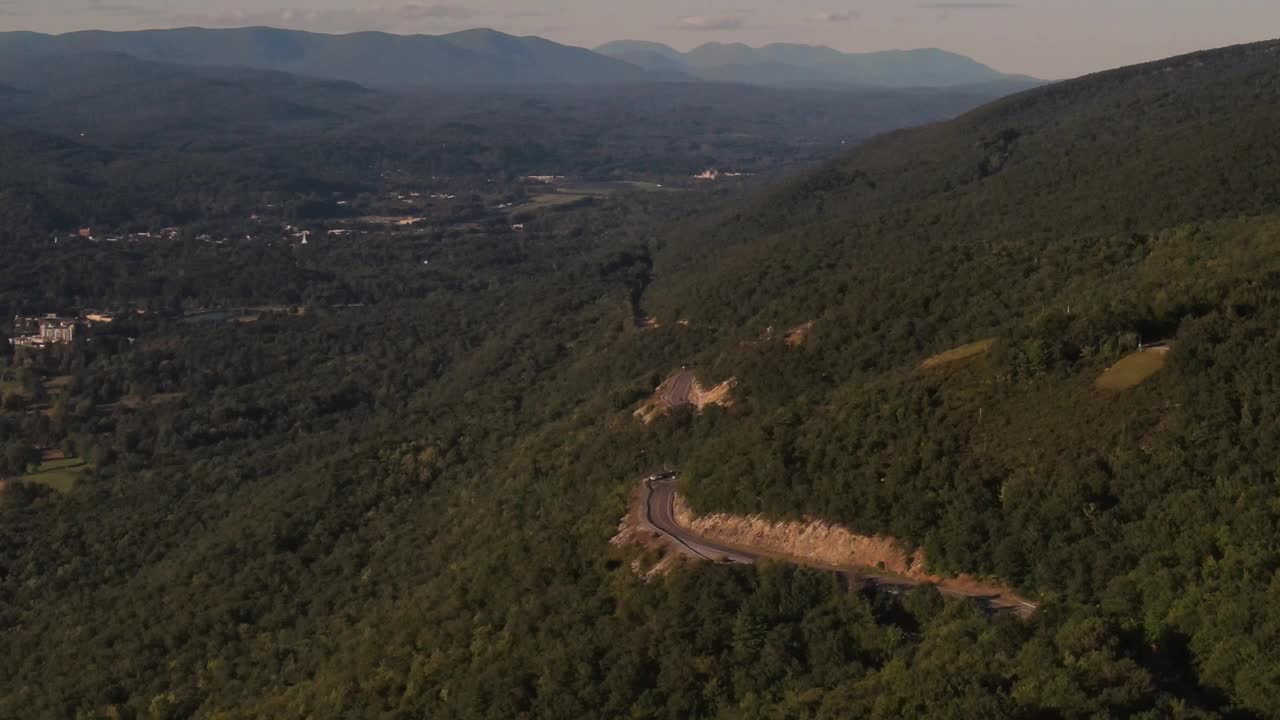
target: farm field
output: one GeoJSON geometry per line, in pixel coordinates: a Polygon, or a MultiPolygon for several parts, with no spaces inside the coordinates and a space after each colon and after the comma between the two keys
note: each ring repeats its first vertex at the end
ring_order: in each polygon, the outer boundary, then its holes
{"type": "Polygon", "coordinates": [[[638,181],[601,181],[597,182],[579,182],[566,184],[549,191],[530,195],[528,202],[508,208],[509,213],[546,209],[572,204],[590,198],[608,196],[619,192],[630,191],[673,192],[680,188],[666,188],[655,183],[638,181]]]}
{"type": "Polygon", "coordinates": [[[546,209],[575,203],[595,195],[585,193],[555,192],[530,196],[529,202],[511,208],[511,212],[546,209]]]}
{"type": "Polygon", "coordinates": [[[627,181],[608,181],[572,183],[562,186],[558,191],[573,194],[598,195],[630,190],[643,190],[648,191],[673,190],[654,183],[641,181],[627,181]]]}

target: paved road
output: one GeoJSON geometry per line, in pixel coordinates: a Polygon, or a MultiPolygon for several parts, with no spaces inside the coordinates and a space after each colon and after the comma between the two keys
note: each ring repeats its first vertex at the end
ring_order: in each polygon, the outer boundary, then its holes
{"type": "Polygon", "coordinates": [[[646,521],[658,532],[670,538],[688,554],[718,562],[752,563],[757,557],[697,536],[683,529],[677,522],[674,515],[674,502],[676,494],[676,481],[646,481],[646,521]]]}
{"type": "MultiPolygon", "coordinates": [[[[750,564],[761,559],[783,559],[766,552],[756,552],[749,548],[729,546],[697,535],[679,524],[673,510],[678,487],[675,480],[645,480],[646,521],[659,533],[669,538],[686,554],[715,562],[750,564]]],[[[899,575],[884,574],[869,568],[838,568],[787,558],[786,561],[841,573],[854,585],[860,583],[876,587],[884,591],[896,594],[904,592],[922,583],[899,575]]],[[[1009,610],[1025,617],[1034,613],[1038,608],[1035,604],[1011,598],[993,597],[937,585],[941,594],[952,597],[964,597],[982,601],[994,610],[1009,610]]]]}
{"type": "Polygon", "coordinates": [[[683,370],[672,379],[669,389],[662,394],[660,399],[671,408],[682,406],[690,403],[690,394],[695,377],[693,371],[683,370]]]}

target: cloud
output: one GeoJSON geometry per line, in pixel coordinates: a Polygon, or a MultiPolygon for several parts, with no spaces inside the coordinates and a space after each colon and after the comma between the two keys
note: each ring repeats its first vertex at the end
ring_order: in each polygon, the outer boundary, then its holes
{"type": "Polygon", "coordinates": [[[701,31],[726,31],[743,29],[746,25],[741,18],[733,16],[712,17],[702,16],[689,16],[681,19],[678,24],[679,29],[701,31]]]}
{"type": "Polygon", "coordinates": [[[814,14],[811,18],[814,22],[829,23],[835,23],[850,22],[860,17],[858,12],[850,10],[843,10],[841,11],[823,11],[814,14]]]}

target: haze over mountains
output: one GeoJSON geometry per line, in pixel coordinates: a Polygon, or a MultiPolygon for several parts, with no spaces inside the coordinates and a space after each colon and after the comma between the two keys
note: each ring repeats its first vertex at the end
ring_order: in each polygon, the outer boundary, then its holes
{"type": "Polygon", "coordinates": [[[310,76],[350,81],[377,87],[573,84],[633,83],[665,79],[659,74],[580,48],[565,46],[535,37],[519,38],[488,30],[467,31],[444,36],[401,36],[371,32],[342,35],[328,35],[269,28],[219,29],[186,28],[122,33],[90,31],[54,36],[24,33],[0,34],[0,52],[116,52],[155,62],[210,66],[231,66],[276,70],[310,76]]]}
{"type": "Polygon", "coordinates": [[[743,45],[706,45],[684,54],[662,44],[626,41],[608,44],[595,51],[564,45],[537,37],[517,37],[484,28],[437,36],[405,36],[374,32],[331,35],[262,27],[232,29],[189,28],[124,32],[86,31],[54,36],[25,32],[0,33],[0,54],[121,53],[153,62],[275,70],[316,77],[348,81],[380,88],[630,84],[675,81],[709,81],[772,85],[905,87],[934,88],[1006,83],[1012,91],[1035,83],[1029,78],[1005,75],[963,56],[934,49],[852,55],[826,48],[797,45],[771,45],[757,50],[743,45]]]}
{"type": "Polygon", "coordinates": [[[965,56],[936,49],[927,49],[851,54],[824,47],[782,43],[755,48],[742,44],[707,43],[684,54],[661,43],[628,40],[609,43],[596,48],[596,52],[659,72],[681,72],[705,80],[765,84],[846,85],[894,87],[943,87],[992,83],[1037,84],[1037,80],[1025,76],[1007,75],[965,56]]]}

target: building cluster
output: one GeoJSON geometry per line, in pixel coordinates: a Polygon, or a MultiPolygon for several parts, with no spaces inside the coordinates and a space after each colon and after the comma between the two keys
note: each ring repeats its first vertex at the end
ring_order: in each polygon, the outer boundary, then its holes
{"type": "Polygon", "coordinates": [[[102,235],[95,233],[92,228],[86,227],[80,229],[75,233],[66,238],[73,240],[84,240],[95,243],[101,242],[114,243],[126,242],[133,243],[154,240],[174,240],[179,237],[181,230],[176,227],[169,227],[156,231],[139,232],[111,235],[102,235]]]}
{"type": "Polygon", "coordinates": [[[60,317],[56,315],[48,315],[40,318],[31,318],[15,317],[14,326],[18,334],[9,342],[18,347],[43,347],[56,344],[70,344],[75,340],[79,324],[78,319],[60,317]],[[25,330],[29,334],[21,334],[25,330]],[[33,327],[35,332],[31,333],[33,327]]]}
{"type": "Polygon", "coordinates": [[[737,172],[722,172],[714,168],[711,168],[693,176],[694,179],[699,180],[716,181],[722,177],[732,178],[743,177],[748,177],[753,175],[753,173],[737,172]]]}
{"type": "Polygon", "coordinates": [[[12,345],[19,347],[41,348],[53,345],[70,344],[74,342],[85,325],[92,324],[104,324],[113,322],[114,317],[108,313],[91,311],[84,314],[79,318],[66,317],[50,314],[40,317],[29,317],[15,316],[14,321],[15,336],[10,341],[12,345]]]}

